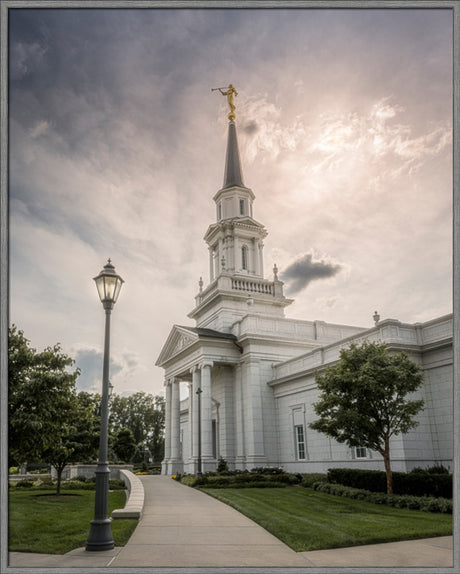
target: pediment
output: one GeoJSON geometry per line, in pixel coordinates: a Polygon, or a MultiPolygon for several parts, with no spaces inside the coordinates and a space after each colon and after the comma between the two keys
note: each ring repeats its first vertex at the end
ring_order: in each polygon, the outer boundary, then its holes
{"type": "Polygon", "coordinates": [[[228,226],[237,227],[250,227],[257,230],[258,232],[262,232],[265,236],[266,232],[264,225],[249,216],[245,216],[243,217],[239,217],[227,219],[222,220],[209,226],[204,236],[204,240],[207,241],[216,233],[228,226]]]}
{"type": "Polygon", "coordinates": [[[165,343],[155,364],[158,366],[162,366],[166,362],[186,349],[194,344],[199,338],[197,334],[192,332],[185,328],[175,325],[174,325],[165,343]]]}

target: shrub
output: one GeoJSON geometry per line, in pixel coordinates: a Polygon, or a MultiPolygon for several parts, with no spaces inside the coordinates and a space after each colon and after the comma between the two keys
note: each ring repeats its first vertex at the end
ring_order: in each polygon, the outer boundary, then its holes
{"type": "Polygon", "coordinates": [[[61,490],[95,490],[95,484],[91,481],[83,483],[78,480],[70,479],[72,480],[63,480],[61,484],[61,490]]]}
{"type": "Polygon", "coordinates": [[[75,477],[74,480],[84,483],[86,483],[90,480],[88,478],[82,475],[79,475],[75,477]]]}
{"type": "Polygon", "coordinates": [[[219,457],[217,468],[217,472],[220,473],[228,472],[229,471],[227,462],[223,457],[219,457]]]}
{"type": "Polygon", "coordinates": [[[326,482],[327,480],[327,475],[322,473],[302,473],[301,476],[301,483],[300,481],[301,486],[307,488],[311,488],[314,483],[317,482],[326,482]]]}
{"type": "Polygon", "coordinates": [[[109,479],[109,488],[112,490],[125,490],[127,487],[123,479],[109,479]]]}
{"type": "MultiPolygon", "coordinates": [[[[393,472],[393,492],[401,495],[424,496],[430,496],[448,498],[452,498],[452,475],[444,472],[436,474],[433,469],[437,469],[439,467],[433,467],[427,470],[416,468],[409,473],[393,472]]],[[[327,477],[329,482],[336,483],[355,488],[359,488],[374,492],[386,492],[386,474],[382,471],[357,469],[349,469],[333,468],[328,471],[327,477]]]]}
{"type": "Polygon", "coordinates": [[[319,492],[361,500],[376,504],[383,504],[399,508],[405,508],[413,510],[419,510],[427,512],[452,513],[453,504],[452,501],[444,498],[422,497],[418,497],[406,495],[389,495],[382,493],[376,493],[364,490],[327,482],[317,482],[312,485],[313,489],[319,492]]]}
{"type": "Polygon", "coordinates": [[[194,487],[205,486],[211,488],[232,488],[261,487],[267,487],[271,486],[276,487],[298,484],[302,476],[290,473],[278,472],[265,474],[258,470],[253,472],[241,471],[227,471],[219,474],[215,472],[207,472],[202,477],[198,477],[191,475],[186,475],[179,478],[183,484],[194,487]]]}
{"type": "Polygon", "coordinates": [[[191,475],[186,475],[182,477],[181,482],[183,484],[187,486],[194,487],[197,485],[197,481],[200,479],[198,477],[191,475]]]}
{"type": "Polygon", "coordinates": [[[249,472],[254,473],[268,475],[279,475],[284,473],[284,471],[282,467],[255,467],[249,472]]]}
{"type": "Polygon", "coordinates": [[[25,479],[21,480],[16,482],[16,488],[29,488],[33,487],[33,481],[25,479]]]}
{"type": "Polygon", "coordinates": [[[450,470],[446,467],[439,463],[438,463],[433,466],[426,469],[426,473],[427,472],[431,474],[450,474],[450,470]]]}

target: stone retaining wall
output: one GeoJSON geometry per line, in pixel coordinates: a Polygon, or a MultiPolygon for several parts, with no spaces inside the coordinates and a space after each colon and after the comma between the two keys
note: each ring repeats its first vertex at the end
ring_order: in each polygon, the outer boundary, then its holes
{"type": "Polygon", "coordinates": [[[128,491],[128,497],[124,509],[117,509],[112,512],[112,519],[132,518],[139,519],[142,515],[144,504],[144,488],[139,478],[130,471],[121,469],[119,472],[119,478],[125,481],[128,491]]]}

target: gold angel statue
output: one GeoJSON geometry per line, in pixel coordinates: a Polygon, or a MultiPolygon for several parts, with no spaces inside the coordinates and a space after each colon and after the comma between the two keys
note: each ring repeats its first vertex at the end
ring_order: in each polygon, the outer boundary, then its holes
{"type": "Polygon", "coordinates": [[[231,83],[228,88],[222,87],[224,88],[215,88],[210,91],[220,91],[221,95],[227,96],[227,101],[230,109],[230,113],[228,114],[228,118],[230,121],[234,121],[236,116],[235,111],[234,96],[238,96],[238,93],[231,83]]]}

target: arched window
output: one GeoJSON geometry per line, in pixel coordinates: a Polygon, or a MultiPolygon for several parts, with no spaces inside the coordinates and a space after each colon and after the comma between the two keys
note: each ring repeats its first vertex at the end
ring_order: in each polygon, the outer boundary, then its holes
{"type": "Polygon", "coordinates": [[[246,246],[243,246],[241,251],[242,259],[242,268],[243,270],[247,270],[248,268],[248,250],[246,246]]]}

